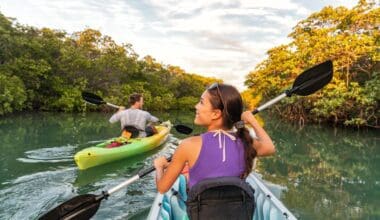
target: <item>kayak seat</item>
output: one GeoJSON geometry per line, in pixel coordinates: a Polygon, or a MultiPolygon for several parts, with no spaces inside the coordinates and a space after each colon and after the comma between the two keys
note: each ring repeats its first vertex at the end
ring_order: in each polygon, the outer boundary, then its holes
{"type": "Polygon", "coordinates": [[[192,187],[188,195],[187,206],[187,214],[191,220],[219,219],[224,220],[247,219],[251,220],[253,217],[255,209],[255,205],[254,190],[245,180],[238,177],[221,177],[217,178],[210,178],[201,181],[192,187]]]}

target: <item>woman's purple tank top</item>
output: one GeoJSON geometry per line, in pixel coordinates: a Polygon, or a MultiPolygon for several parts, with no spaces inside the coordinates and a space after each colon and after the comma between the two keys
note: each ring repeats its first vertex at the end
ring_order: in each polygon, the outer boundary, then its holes
{"type": "Polygon", "coordinates": [[[243,173],[245,168],[244,151],[244,147],[242,141],[238,138],[232,138],[236,140],[231,139],[232,135],[228,135],[211,131],[201,135],[202,140],[202,144],[200,153],[197,160],[193,166],[189,170],[189,186],[190,188],[200,181],[207,178],[223,177],[228,176],[239,176],[243,173]]]}

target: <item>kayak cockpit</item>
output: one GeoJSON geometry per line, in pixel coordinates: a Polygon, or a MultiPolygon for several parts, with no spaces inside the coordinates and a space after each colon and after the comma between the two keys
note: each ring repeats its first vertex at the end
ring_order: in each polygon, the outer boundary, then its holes
{"type": "MultiPolygon", "coordinates": [[[[147,219],[151,220],[162,219],[175,219],[173,220],[182,219],[180,220],[189,219],[186,209],[186,201],[188,197],[186,189],[186,179],[182,174],[176,181],[168,192],[164,194],[157,193],[157,194],[151,208],[147,219]]],[[[256,220],[269,219],[273,220],[282,219],[288,219],[295,220],[296,218],[274,194],[267,187],[256,173],[252,173],[247,177],[246,181],[254,190],[254,196],[256,204],[256,208],[254,212],[253,219],[256,220]]]]}

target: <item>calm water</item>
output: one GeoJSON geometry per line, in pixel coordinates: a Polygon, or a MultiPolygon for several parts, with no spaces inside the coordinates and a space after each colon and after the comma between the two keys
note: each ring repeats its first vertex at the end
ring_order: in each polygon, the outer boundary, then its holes
{"type": "MultiPolygon", "coordinates": [[[[75,152],[114,136],[119,133],[119,124],[112,125],[107,122],[109,114],[99,113],[78,114],[48,113],[14,115],[0,118],[0,170],[0,219],[34,219],[42,213],[79,194],[91,193],[98,194],[103,190],[107,190],[129,178],[142,168],[150,166],[157,154],[166,155],[174,150],[179,139],[185,137],[173,131],[169,141],[159,148],[146,154],[82,171],[78,170],[73,160],[75,152]]],[[[307,126],[302,129],[271,118],[271,121],[266,120],[266,128],[275,142],[278,153],[272,157],[261,159],[256,168],[265,179],[276,185],[278,189],[282,189],[281,200],[301,219],[380,219],[380,138],[376,131],[355,131],[329,128],[321,126],[307,126]]],[[[130,185],[127,189],[118,191],[107,200],[103,201],[94,219],[144,219],[156,192],[152,174],[130,185]]],[[[174,113],[158,114],[162,118],[191,125],[193,114],[181,115],[174,113]]],[[[198,129],[194,133],[202,131],[198,129]]]]}

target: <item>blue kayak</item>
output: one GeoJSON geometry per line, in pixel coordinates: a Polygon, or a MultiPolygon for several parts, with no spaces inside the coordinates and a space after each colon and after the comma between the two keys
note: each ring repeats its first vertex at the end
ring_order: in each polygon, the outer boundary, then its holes
{"type": "MultiPolygon", "coordinates": [[[[176,181],[168,192],[164,194],[157,193],[147,219],[152,220],[184,220],[189,219],[186,212],[186,205],[185,201],[187,200],[186,185],[186,178],[181,175],[176,181]]],[[[286,219],[295,220],[296,218],[272,192],[267,187],[256,173],[251,173],[246,180],[251,187],[255,189],[255,193],[256,209],[254,213],[254,220],[268,220],[266,219],[275,220],[286,219]]]]}

